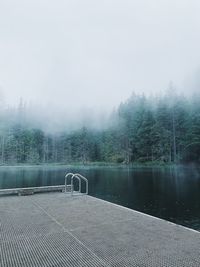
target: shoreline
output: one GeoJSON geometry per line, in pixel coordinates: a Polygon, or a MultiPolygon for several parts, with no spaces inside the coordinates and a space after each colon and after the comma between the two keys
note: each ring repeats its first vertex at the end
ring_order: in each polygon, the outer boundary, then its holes
{"type": "Polygon", "coordinates": [[[11,164],[5,165],[0,165],[0,168],[7,168],[11,167],[16,168],[27,168],[54,167],[61,167],[71,168],[75,167],[80,168],[94,167],[117,168],[168,168],[187,167],[200,167],[200,165],[196,163],[184,163],[186,164],[181,163],[177,164],[171,163],[151,162],[142,163],[136,163],[125,164],[109,162],[89,162],[84,164],[80,162],[74,162],[72,163],[67,163],[69,164],[63,163],[50,163],[30,164],[17,164],[9,165],[11,164]]]}

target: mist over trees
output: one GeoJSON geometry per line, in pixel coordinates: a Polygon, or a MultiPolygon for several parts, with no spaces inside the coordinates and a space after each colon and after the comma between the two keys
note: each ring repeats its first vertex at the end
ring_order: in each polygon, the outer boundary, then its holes
{"type": "MultiPolygon", "coordinates": [[[[100,117],[95,121],[91,119],[83,120],[74,128],[67,120],[62,120],[62,130],[51,129],[47,131],[44,127],[45,123],[36,119],[22,100],[17,108],[5,107],[1,101],[0,113],[0,165],[25,164],[37,164],[58,163],[67,164],[78,162],[85,164],[91,162],[113,162],[127,164],[133,163],[158,162],[170,163],[193,162],[200,162],[200,96],[196,95],[190,98],[186,98],[183,96],[177,95],[171,90],[165,96],[159,97],[147,97],[143,95],[137,95],[133,94],[126,102],[120,104],[118,108],[107,118],[101,117],[104,123],[97,127],[100,117]]],[[[44,121],[46,118],[41,115],[44,121]]]]}

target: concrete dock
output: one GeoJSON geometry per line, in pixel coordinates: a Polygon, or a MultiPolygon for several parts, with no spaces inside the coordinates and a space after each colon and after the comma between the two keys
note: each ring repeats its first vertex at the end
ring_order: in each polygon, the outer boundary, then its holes
{"type": "Polygon", "coordinates": [[[123,267],[127,266],[154,267],[160,266],[165,267],[200,267],[200,233],[141,213],[106,202],[86,195],[82,196],[72,196],[62,193],[46,193],[27,196],[4,196],[0,197],[0,267],[40,267],[89,266],[93,267],[98,266],[114,266],[123,267]]]}

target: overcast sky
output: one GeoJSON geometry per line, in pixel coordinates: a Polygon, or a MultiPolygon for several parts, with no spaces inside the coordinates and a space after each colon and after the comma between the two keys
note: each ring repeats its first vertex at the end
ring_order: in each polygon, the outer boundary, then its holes
{"type": "Polygon", "coordinates": [[[132,91],[148,93],[164,91],[168,86],[172,80],[178,89],[185,88],[190,84],[194,77],[198,77],[200,65],[200,0],[82,0],[0,0],[0,87],[8,103],[16,103],[21,96],[28,101],[76,108],[80,106],[106,108],[116,105],[130,96],[132,91]]]}

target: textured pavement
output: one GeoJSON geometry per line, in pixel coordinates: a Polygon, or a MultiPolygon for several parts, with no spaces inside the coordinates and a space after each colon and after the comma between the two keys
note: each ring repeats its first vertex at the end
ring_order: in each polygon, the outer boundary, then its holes
{"type": "Polygon", "coordinates": [[[63,193],[47,193],[20,197],[16,196],[0,197],[0,267],[22,267],[85,266],[89,266],[93,267],[98,266],[129,266],[152,267],[160,266],[179,267],[200,267],[200,233],[165,221],[88,196],[76,196],[72,197],[63,193]]]}

